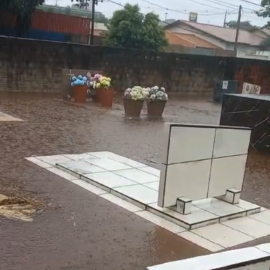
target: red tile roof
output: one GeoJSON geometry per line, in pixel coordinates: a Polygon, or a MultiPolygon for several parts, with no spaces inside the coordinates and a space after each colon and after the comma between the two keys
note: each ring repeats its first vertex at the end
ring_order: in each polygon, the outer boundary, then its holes
{"type": "MultiPolygon", "coordinates": [[[[179,20],[169,25],[165,26],[165,29],[168,29],[182,25],[182,29],[183,28],[188,26],[194,28],[195,35],[197,30],[198,32],[199,33],[203,33],[217,38],[218,39],[225,41],[225,42],[234,43],[236,34],[236,29],[228,28],[226,28],[219,26],[194,22],[186,21],[179,20]]],[[[253,46],[258,46],[262,42],[263,38],[259,36],[254,33],[244,30],[240,30],[239,35],[238,42],[243,44],[247,44],[253,46]]]]}
{"type": "Polygon", "coordinates": [[[217,46],[201,38],[200,38],[193,34],[189,34],[177,33],[169,31],[165,31],[166,36],[169,42],[169,44],[174,45],[181,45],[185,47],[189,47],[194,48],[198,47],[203,48],[208,48],[219,49],[221,48],[217,46]]]}

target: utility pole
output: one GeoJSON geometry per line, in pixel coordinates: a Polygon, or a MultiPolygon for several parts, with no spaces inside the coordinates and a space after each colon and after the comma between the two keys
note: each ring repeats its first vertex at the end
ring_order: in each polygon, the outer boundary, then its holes
{"type": "Polygon", "coordinates": [[[85,9],[87,10],[89,6],[89,2],[91,1],[92,5],[90,6],[92,7],[91,14],[90,28],[89,39],[88,44],[93,45],[94,43],[94,32],[95,14],[95,5],[99,4],[97,3],[99,2],[103,2],[103,0],[75,0],[71,0],[71,2],[76,1],[74,2],[79,2],[79,4],[75,4],[81,9],[85,9]]]}
{"type": "Polygon", "coordinates": [[[225,14],[223,27],[225,28],[226,27],[227,15],[227,9],[225,13],[225,14]]]}
{"type": "Polygon", "coordinates": [[[95,4],[97,4],[98,0],[92,0],[92,11],[91,22],[91,26],[90,41],[90,45],[93,45],[94,43],[94,27],[95,17],[94,19],[95,15],[95,4]]]}
{"type": "Polygon", "coordinates": [[[103,2],[103,0],[92,0],[92,9],[91,24],[90,40],[90,45],[93,45],[94,43],[94,31],[95,15],[95,6],[96,4],[97,6],[98,2],[103,2]]]}
{"type": "Polygon", "coordinates": [[[238,17],[237,23],[236,34],[235,38],[234,51],[235,56],[236,58],[237,54],[238,41],[239,33],[241,19],[242,7],[240,4],[239,8],[238,17]]]}

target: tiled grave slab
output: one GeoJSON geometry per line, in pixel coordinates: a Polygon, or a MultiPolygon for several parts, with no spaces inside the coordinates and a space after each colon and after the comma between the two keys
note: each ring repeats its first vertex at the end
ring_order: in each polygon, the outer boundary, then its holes
{"type": "Polygon", "coordinates": [[[84,153],[82,154],[76,154],[62,155],[72,160],[81,160],[95,158],[98,158],[90,155],[91,154],[84,153]]]}
{"type": "Polygon", "coordinates": [[[169,136],[170,140],[168,138],[164,139],[169,142],[168,149],[168,153],[166,159],[161,163],[167,164],[171,164],[183,162],[194,161],[199,160],[208,159],[212,157],[213,147],[213,143],[215,135],[215,129],[205,128],[202,127],[200,128],[188,126],[186,127],[184,126],[180,128],[172,124],[169,128],[170,132],[169,136]],[[186,150],[188,145],[188,151],[186,150]],[[200,151],[197,150],[200,149],[200,151]]]}
{"type": "Polygon", "coordinates": [[[102,189],[101,189],[86,182],[82,180],[77,180],[70,182],[73,183],[97,195],[101,195],[106,194],[108,193],[102,189]]]}
{"type": "Polygon", "coordinates": [[[147,166],[145,167],[140,167],[139,169],[142,171],[146,172],[150,174],[152,174],[158,177],[160,177],[160,170],[157,169],[152,167],[147,166]]]}
{"type": "Polygon", "coordinates": [[[186,231],[184,228],[176,224],[171,222],[164,219],[162,219],[158,216],[149,212],[150,211],[140,211],[135,213],[137,214],[137,215],[144,218],[145,219],[150,221],[155,224],[168,230],[175,233],[178,233],[186,231]]]}
{"type": "Polygon", "coordinates": [[[70,159],[62,155],[54,155],[52,156],[43,156],[35,157],[38,159],[42,161],[51,165],[55,165],[56,163],[60,163],[69,162],[70,160],[70,159]]]}
{"type": "Polygon", "coordinates": [[[142,211],[142,208],[139,207],[135,205],[112,194],[107,194],[101,195],[101,197],[121,207],[131,212],[135,212],[142,211]]]}
{"type": "Polygon", "coordinates": [[[203,199],[207,197],[207,189],[209,181],[211,164],[211,159],[207,160],[190,162],[175,164],[168,165],[165,171],[165,175],[160,176],[166,179],[161,178],[161,183],[165,181],[164,191],[162,188],[159,191],[160,205],[164,205],[164,207],[169,207],[175,205],[177,198],[182,196],[188,198],[192,200],[196,200],[203,199]],[[191,183],[192,181],[192,185],[186,183],[191,183]],[[163,196],[164,193],[167,196],[163,196]]]}
{"type": "Polygon", "coordinates": [[[53,167],[47,169],[49,170],[49,171],[67,180],[71,181],[75,180],[79,180],[79,176],[76,176],[72,174],[66,172],[60,169],[53,167]]]}
{"type": "Polygon", "coordinates": [[[192,213],[188,215],[182,215],[175,211],[175,207],[167,208],[161,208],[157,206],[157,199],[159,180],[156,169],[146,166],[138,168],[130,168],[132,163],[125,164],[111,159],[115,154],[108,152],[95,152],[93,156],[90,152],[78,155],[67,155],[47,156],[44,162],[44,157],[34,157],[26,158],[30,161],[69,181],[69,183],[75,184],[125,209],[174,233],[211,251],[218,251],[224,248],[255,239],[260,236],[268,233],[270,226],[270,211],[266,209],[262,212],[258,214],[253,214],[261,210],[259,206],[242,200],[236,205],[231,205],[219,200],[214,199],[212,204],[209,204],[209,199],[197,202],[193,202],[192,213]],[[79,174],[72,171],[59,169],[52,165],[53,161],[64,160],[63,164],[84,164],[82,168],[98,168],[98,172],[94,172],[83,174],[79,174]],[[120,163],[124,166],[128,166],[129,169],[114,171],[110,171],[94,165],[90,164],[92,160],[110,160],[120,163]],[[226,220],[232,216],[236,217],[239,213],[247,216],[236,219],[226,220]],[[86,157],[86,159],[81,159],[81,157],[86,157]],[[90,180],[84,177],[90,177],[90,180]]]}
{"type": "Polygon", "coordinates": [[[270,225],[270,211],[268,210],[264,211],[263,211],[260,213],[255,214],[250,216],[250,218],[251,218],[255,219],[259,221],[267,224],[270,225]]]}
{"type": "Polygon", "coordinates": [[[101,158],[97,159],[90,159],[86,161],[92,164],[99,167],[105,170],[110,171],[114,171],[130,169],[131,167],[122,163],[118,162],[108,158],[101,158]]]}
{"type": "Polygon", "coordinates": [[[269,225],[256,220],[248,217],[243,217],[245,218],[230,220],[222,223],[222,224],[229,227],[233,229],[241,232],[245,234],[255,238],[259,238],[270,234],[270,227],[269,225]]]}
{"type": "Polygon", "coordinates": [[[95,182],[103,186],[110,188],[115,188],[119,187],[128,186],[137,185],[137,183],[128,179],[124,177],[122,177],[112,172],[110,172],[106,171],[106,172],[95,173],[89,174],[84,174],[86,175],[82,176],[82,180],[88,181],[95,182]]]}
{"type": "Polygon", "coordinates": [[[111,159],[115,161],[119,162],[130,167],[137,168],[146,167],[148,166],[144,164],[128,158],[123,156],[118,155],[114,153],[106,151],[102,151],[104,152],[90,152],[86,154],[88,154],[95,157],[100,158],[106,158],[111,159]]]}
{"type": "Polygon", "coordinates": [[[121,163],[130,167],[137,168],[145,168],[143,167],[147,168],[148,167],[144,164],[133,160],[128,158],[117,155],[112,156],[108,157],[113,160],[121,163]]]}
{"type": "Polygon", "coordinates": [[[159,186],[159,182],[151,182],[153,183],[148,183],[142,184],[145,186],[155,190],[158,191],[159,186]]]}
{"type": "Polygon", "coordinates": [[[159,180],[160,179],[156,176],[152,174],[142,171],[138,169],[134,169],[133,167],[133,169],[117,171],[114,172],[119,175],[127,178],[133,181],[141,184],[153,182],[158,182],[159,180]]]}
{"type": "Polygon", "coordinates": [[[212,252],[216,252],[224,249],[225,248],[221,246],[216,244],[215,243],[208,240],[196,234],[195,234],[191,231],[187,231],[177,234],[187,240],[196,244],[199,246],[201,246],[212,252]]]}
{"type": "Polygon", "coordinates": [[[233,156],[221,158],[213,159],[212,162],[211,173],[209,185],[208,196],[206,196],[210,198],[225,195],[227,189],[233,189],[242,190],[243,181],[244,177],[247,157],[247,155],[239,155],[237,156],[233,156]]]}
{"type": "Polygon", "coordinates": [[[231,228],[221,224],[215,224],[213,225],[212,225],[196,229],[195,228],[192,232],[210,241],[226,248],[238,245],[255,239],[254,237],[247,235],[239,231],[237,231],[231,228]]]}
{"type": "Polygon", "coordinates": [[[100,158],[108,158],[115,155],[114,153],[106,151],[102,151],[98,152],[89,152],[85,154],[88,154],[95,157],[100,158]]]}
{"type": "Polygon", "coordinates": [[[104,172],[105,170],[97,166],[95,166],[85,161],[81,160],[76,160],[78,161],[71,161],[63,163],[56,163],[56,166],[61,169],[73,174],[81,176],[79,175],[82,175],[92,173],[104,172]]]}
{"type": "Polygon", "coordinates": [[[183,227],[189,230],[191,229],[209,225],[209,224],[213,224],[219,222],[219,217],[216,215],[209,212],[203,210],[194,206],[192,208],[192,213],[188,215],[183,215],[170,208],[163,208],[159,207],[156,203],[152,204],[149,204],[147,207],[148,210],[153,213],[178,224],[183,227]]]}
{"type": "Polygon", "coordinates": [[[53,168],[53,165],[45,162],[35,157],[30,157],[26,158],[27,160],[43,168],[53,168]]]}
{"type": "Polygon", "coordinates": [[[247,215],[251,215],[263,211],[263,208],[259,206],[246,201],[240,199],[239,203],[235,206],[237,206],[246,210],[247,210],[247,215]]]}
{"type": "Polygon", "coordinates": [[[140,204],[144,205],[154,203],[157,201],[157,191],[154,190],[149,188],[142,185],[137,185],[133,186],[128,186],[124,187],[116,188],[111,191],[113,195],[114,194],[115,194],[123,198],[133,200],[140,204]]]}
{"type": "Polygon", "coordinates": [[[193,205],[201,209],[216,215],[223,219],[222,220],[234,218],[239,217],[246,216],[246,209],[241,208],[236,205],[233,205],[222,201],[217,199],[205,199],[203,200],[197,201],[193,203],[193,205]]]}

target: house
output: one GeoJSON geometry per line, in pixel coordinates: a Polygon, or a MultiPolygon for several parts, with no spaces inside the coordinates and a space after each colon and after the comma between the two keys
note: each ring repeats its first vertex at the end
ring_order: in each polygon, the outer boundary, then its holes
{"type": "Polygon", "coordinates": [[[166,37],[168,40],[170,45],[178,45],[191,48],[205,48],[216,49],[220,49],[220,47],[199,37],[192,33],[179,33],[166,30],[165,33],[166,37]]]}
{"type": "MultiPolygon", "coordinates": [[[[183,42],[183,38],[189,42],[187,43],[193,42],[194,48],[199,47],[209,48],[227,50],[232,51],[234,50],[234,46],[236,34],[236,29],[230,28],[226,28],[219,26],[199,23],[188,21],[178,20],[174,22],[165,26],[164,27],[168,39],[170,44],[175,44],[177,37],[179,46],[188,46],[186,42],[183,42]],[[174,34],[175,36],[171,35],[174,34]]],[[[264,32],[259,31],[260,33],[245,31],[247,30],[239,30],[238,45],[238,51],[242,51],[251,53],[259,50],[261,42],[265,39],[267,34],[264,32]]]]}

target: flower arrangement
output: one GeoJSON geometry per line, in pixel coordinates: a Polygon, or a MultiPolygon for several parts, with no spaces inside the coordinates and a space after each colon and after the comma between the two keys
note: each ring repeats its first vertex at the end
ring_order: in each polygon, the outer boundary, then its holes
{"type": "Polygon", "coordinates": [[[155,86],[151,88],[149,89],[151,90],[149,90],[147,99],[150,101],[157,101],[161,100],[166,101],[168,100],[168,96],[164,87],[161,87],[155,86]]]}
{"type": "Polygon", "coordinates": [[[72,76],[71,79],[71,84],[72,88],[74,86],[80,86],[87,85],[88,78],[85,76],[80,75],[76,76],[72,76]]]}
{"type": "Polygon", "coordinates": [[[145,100],[149,94],[149,88],[144,88],[140,86],[134,86],[133,88],[129,88],[125,90],[124,94],[124,98],[135,100],[135,101],[140,100],[145,100]]]}
{"type": "Polygon", "coordinates": [[[94,77],[91,78],[91,80],[93,83],[93,87],[94,89],[103,88],[108,89],[110,87],[111,83],[111,78],[103,76],[99,74],[95,74],[94,77]]]}

